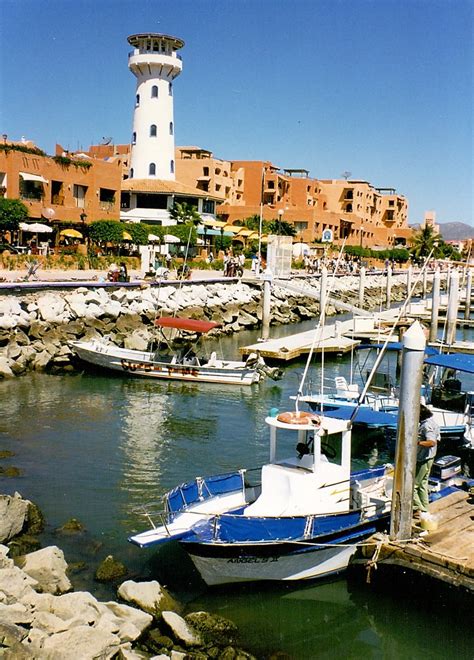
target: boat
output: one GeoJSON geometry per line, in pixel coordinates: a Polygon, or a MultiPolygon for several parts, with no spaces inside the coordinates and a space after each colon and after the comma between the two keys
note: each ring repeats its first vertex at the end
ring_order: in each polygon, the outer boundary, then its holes
{"type": "MultiPolygon", "coordinates": [[[[177,541],[191,559],[205,583],[209,586],[248,582],[309,580],[334,576],[345,570],[358,545],[375,532],[388,530],[393,482],[393,465],[387,464],[351,472],[351,422],[300,411],[280,413],[272,411],[265,421],[269,428],[270,460],[258,469],[241,469],[234,472],[202,478],[177,486],[165,495],[163,510],[159,513],[160,523],[145,531],[130,536],[129,541],[143,549],[177,541]],[[278,458],[283,448],[294,447],[293,455],[278,458]]],[[[457,473],[444,480],[439,479],[433,497],[437,499],[451,492],[455,481],[460,478],[457,473]]]]}
{"type": "Polygon", "coordinates": [[[70,341],[70,347],[82,361],[104,369],[116,371],[131,376],[205,383],[240,385],[250,385],[260,382],[266,375],[275,380],[282,378],[281,369],[268,367],[261,356],[255,353],[248,356],[246,361],[235,361],[219,358],[214,350],[207,358],[199,354],[199,339],[206,333],[220,326],[218,322],[172,317],[159,317],[155,322],[161,333],[157,351],[142,351],[118,347],[106,337],[87,341],[70,341]]]}

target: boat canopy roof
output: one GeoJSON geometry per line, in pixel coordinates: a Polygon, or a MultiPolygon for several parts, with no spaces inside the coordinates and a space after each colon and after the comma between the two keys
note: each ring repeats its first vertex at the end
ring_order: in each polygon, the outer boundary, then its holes
{"type": "Polygon", "coordinates": [[[474,374],[474,354],[462,353],[454,353],[452,354],[438,354],[424,360],[426,364],[439,366],[469,373],[474,374]]]}
{"type": "Polygon", "coordinates": [[[220,326],[221,324],[216,322],[182,318],[166,317],[160,317],[155,322],[156,325],[160,327],[166,327],[191,332],[206,333],[215,328],[220,326]]]}
{"type": "MultiPolygon", "coordinates": [[[[384,348],[385,344],[383,343],[361,343],[355,348],[358,350],[376,349],[380,349],[384,348]]],[[[389,342],[385,347],[387,351],[402,351],[403,347],[403,342],[389,342]]],[[[425,355],[429,356],[434,355],[439,353],[438,349],[430,346],[425,346],[425,355]]]]}

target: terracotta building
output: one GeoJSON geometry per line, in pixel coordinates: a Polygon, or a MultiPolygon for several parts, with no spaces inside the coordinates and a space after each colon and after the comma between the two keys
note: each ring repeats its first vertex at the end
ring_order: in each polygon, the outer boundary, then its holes
{"type": "Polygon", "coordinates": [[[31,220],[49,221],[53,223],[76,224],[88,223],[100,219],[119,219],[120,190],[122,175],[122,166],[120,158],[113,158],[106,161],[87,157],[70,156],[58,144],[56,156],[47,156],[30,141],[12,142],[5,140],[0,147],[0,194],[8,198],[18,198],[27,206],[31,220]]]}

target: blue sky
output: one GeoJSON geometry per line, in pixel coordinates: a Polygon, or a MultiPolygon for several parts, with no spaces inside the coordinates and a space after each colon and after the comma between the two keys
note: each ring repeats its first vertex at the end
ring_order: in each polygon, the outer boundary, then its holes
{"type": "Polygon", "coordinates": [[[135,81],[127,67],[128,35],[139,32],[162,32],[184,38],[183,72],[174,85],[176,145],[198,145],[225,159],[268,159],[281,168],[305,168],[316,178],[339,178],[344,171],[351,171],[351,178],[367,180],[377,187],[392,187],[409,198],[409,223],[420,222],[425,210],[435,210],[439,222],[460,221],[473,225],[473,0],[172,0],[0,0],[0,130],[12,139],[29,138],[51,154],[57,141],[69,149],[85,148],[109,135],[117,144],[130,141],[135,81]]]}

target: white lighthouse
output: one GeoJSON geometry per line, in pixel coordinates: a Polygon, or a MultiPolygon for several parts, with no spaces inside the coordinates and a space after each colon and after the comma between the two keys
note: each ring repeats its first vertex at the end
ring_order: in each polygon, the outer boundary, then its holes
{"type": "Polygon", "coordinates": [[[182,71],[182,61],[177,52],[185,44],[181,39],[163,34],[147,33],[128,36],[128,42],[134,49],[129,56],[128,66],[137,79],[129,175],[130,179],[148,179],[175,180],[175,155],[173,97],[173,81],[182,71]]]}

